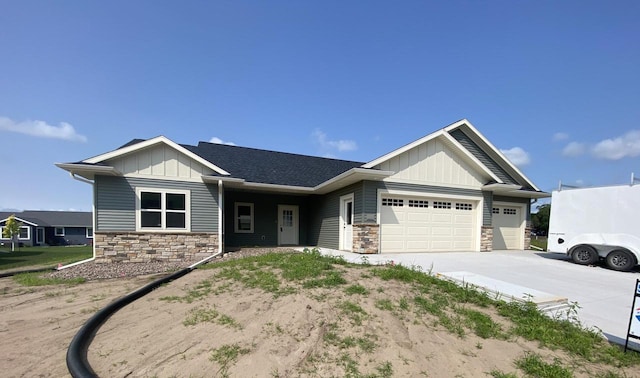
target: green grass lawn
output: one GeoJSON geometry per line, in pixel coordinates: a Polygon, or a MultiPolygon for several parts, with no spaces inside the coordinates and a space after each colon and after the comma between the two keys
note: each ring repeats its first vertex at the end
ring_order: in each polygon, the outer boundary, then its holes
{"type": "Polygon", "coordinates": [[[20,268],[33,267],[57,266],[59,263],[66,264],[86,259],[92,257],[92,246],[68,246],[46,247],[27,247],[17,248],[11,253],[11,245],[0,247],[0,271],[20,268]]]}
{"type": "Polygon", "coordinates": [[[532,236],[531,241],[531,245],[540,248],[544,251],[546,251],[547,247],[547,237],[543,237],[539,236],[537,238],[536,236],[532,236]]]}

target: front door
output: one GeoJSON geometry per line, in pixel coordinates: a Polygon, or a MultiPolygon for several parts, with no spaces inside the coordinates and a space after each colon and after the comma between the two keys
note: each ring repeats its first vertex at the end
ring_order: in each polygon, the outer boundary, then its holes
{"type": "Polygon", "coordinates": [[[43,245],[44,243],[45,235],[44,228],[42,227],[37,227],[36,232],[36,243],[39,245],[43,245]]]}
{"type": "Polygon", "coordinates": [[[298,245],[299,241],[298,236],[299,232],[298,221],[298,206],[290,205],[278,205],[278,245],[298,245]]]}
{"type": "Polygon", "coordinates": [[[341,225],[340,240],[340,249],[347,251],[352,251],[353,245],[353,223],[354,213],[353,204],[354,202],[353,197],[353,193],[349,195],[341,197],[341,212],[340,221],[341,225]]]}

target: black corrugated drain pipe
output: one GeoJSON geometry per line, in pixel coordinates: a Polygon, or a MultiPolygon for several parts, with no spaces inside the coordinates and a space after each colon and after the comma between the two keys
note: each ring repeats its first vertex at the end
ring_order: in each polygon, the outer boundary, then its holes
{"type": "Polygon", "coordinates": [[[71,342],[68,349],[66,357],[66,361],[69,372],[75,378],[89,378],[98,377],[89,364],[87,356],[88,349],[96,333],[105,321],[112,315],[125,306],[142,297],[149,293],[159,286],[177,279],[191,272],[199,265],[206,262],[221,253],[217,253],[195,264],[150,283],[139,289],[127,295],[116,300],[94,314],[80,329],[71,342]]]}

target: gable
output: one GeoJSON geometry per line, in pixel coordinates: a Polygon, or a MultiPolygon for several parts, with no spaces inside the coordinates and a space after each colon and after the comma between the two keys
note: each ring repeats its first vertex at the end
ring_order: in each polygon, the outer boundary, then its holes
{"type": "Polygon", "coordinates": [[[387,180],[408,182],[420,184],[474,188],[479,188],[491,180],[491,176],[475,168],[469,157],[457,151],[447,138],[437,137],[425,141],[399,154],[380,162],[375,168],[395,172],[387,180]]]}
{"type": "Polygon", "coordinates": [[[142,149],[104,161],[103,163],[113,167],[126,176],[145,176],[193,180],[200,180],[202,175],[211,175],[215,172],[194,159],[166,144],[160,143],[142,149]]]}

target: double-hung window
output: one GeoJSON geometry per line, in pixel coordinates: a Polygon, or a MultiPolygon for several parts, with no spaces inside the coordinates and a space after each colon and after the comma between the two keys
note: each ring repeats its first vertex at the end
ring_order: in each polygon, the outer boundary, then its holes
{"type": "Polygon", "coordinates": [[[234,231],[237,233],[253,233],[254,231],[253,203],[235,203],[235,222],[234,231]]]}
{"type": "Polygon", "coordinates": [[[182,190],[167,190],[138,188],[136,191],[137,195],[137,202],[136,221],[138,230],[177,231],[190,231],[190,192],[182,190]]]}

